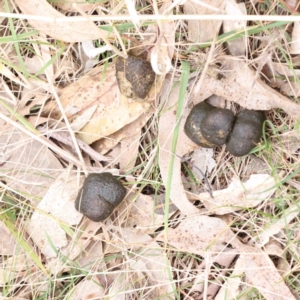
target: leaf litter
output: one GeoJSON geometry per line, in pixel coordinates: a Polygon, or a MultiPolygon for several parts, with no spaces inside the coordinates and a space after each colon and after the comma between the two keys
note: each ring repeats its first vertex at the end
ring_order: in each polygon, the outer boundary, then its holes
{"type": "MultiPolygon", "coordinates": [[[[165,196],[163,188],[168,178],[168,168],[171,157],[173,131],[176,124],[176,106],[178,99],[179,87],[174,84],[175,72],[164,80],[166,73],[175,68],[171,64],[171,59],[179,57],[185,59],[174,45],[176,28],[174,22],[158,23],[159,30],[152,25],[145,31],[153,36],[144,42],[153,45],[149,55],[154,70],[159,74],[157,83],[146,103],[136,103],[120,94],[116,82],[113,65],[93,69],[74,83],[70,79],[64,88],[56,87],[65,112],[61,112],[54,103],[47,104],[43,114],[47,117],[52,116],[60,122],[65,113],[79,139],[103,156],[88,154],[91,159],[104,161],[104,166],[112,167],[106,161],[110,154],[116,159],[112,162],[123,172],[134,170],[139,152],[139,142],[143,137],[144,124],[160,109],[158,130],[159,156],[158,162],[163,182],[158,191],[159,195],[145,195],[133,192],[105,223],[98,224],[81,218],[73,208],[73,201],[80,184],[76,177],[72,186],[59,179],[53,184],[66,162],[59,159],[44,145],[33,145],[23,158],[19,149],[24,148],[23,136],[12,134],[19,144],[18,148],[6,138],[3,147],[19,150],[10,157],[4,159],[6,165],[18,173],[19,162],[31,167],[38,156],[45,154],[50,163],[49,167],[58,171],[49,182],[40,182],[34,177],[27,177],[31,169],[26,168],[24,176],[13,182],[17,175],[7,176],[6,184],[23,195],[27,193],[43,198],[29,220],[27,229],[38,252],[44,254],[43,259],[48,270],[56,276],[64,271],[69,272],[72,267],[71,261],[78,263],[88,276],[75,286],[65,298],[76,299],[77,295],[88,297],[101,297],[110,295],[112,299],[126,299],[127,295],[137,292],[146,298],[163,297],[168,294],[173,299],[174,288],[187,292],[182,286],[192,286],[189,292],[200,293],[199,299],[210,296],[216,299],[237,298],[248,285],[254,287],[267,299],[295,299],[288,289],[279,265],[275,266],[268,255],[275,255],[282,259],[281,263],[290,273],[279,244],[273,244],[278,237],[297,216],[298,206],[289,204],[291,209],[255,235],[245,230],[251,237],[248,243],[240,237],[237,229],[230,223],[243,216],[241,209],[255,208],[260,209],[271,204],[276,196],[276,179],[270,172],[260,172],[258,168],[249,168],[248,173],[237,169],[248,162],[235,160],[216,149],[200,149],[186,138],[181,126],[172,179],[171,194],[171,204],[176,205],[174,211],[170,209],[168,233],[161,230],[166,224],[165,216],[156,210],[155,196],[165,196]],[[187,155],[195,159],[194,164],[210,177],[220,163],[238,165],[226,179],[225,189],[213,191],[214,200],[206,193],[192,195],[197,205],[188,199],[186,186],[182,181],[181,157],[187,155]],[[184,259],[173,259],[172,252],[178,257],[183,252],[194,258],[184,264],[184,259]],[[218,274],[214,269],[216,263],[223,268],[218,274]],[[15,168],[9,165],[19,154],[20,160],[15,161],[15,168]],[[157,103],[162,84],[161,105],[157,103]],[[68,195],[58,196],[65,188],[68,195]],[[34,227],[39,229],[39,234],[33,233],[34,227]],[[180,263],[185,267],[184,272],[180,270],[180,263]],[[68,197],[66,206],[61,206],[68,197]],[[60,260],[63,255],[69,260],[60,260]],[[242,176],[249,178],[242,181],[242,176]],[[216,214],[221,217],[211,217],[216,214]],[[227,224],[222,219],[229,220],[227,224]]],[[[299,105],[283,95],[297,96],[297,83],[274,78],[273,84],[280,89],[281,94],[260,79],[259,72],[248,66],[251,62],[232,56],[217,57],[222,67],[214,68],[215,76],[210,71],[205,76],[199,93],[193,99],[194,104],[213,94],[240,105],[244,108],[266,110],[280,108],[294,118],[299,117],[299,105]]],[[[20,71],[17,78],[5,64],[3,71],[9,80],[22,87],[22,105],[17,108],[21,116],[30,113],[33,106],[45,104],[55,81],[65,74],[51,65],[45,70],[51,75],[47,79],[40,74],[40,82],[35,85],[33,80],[23,77],[20,71]]],[[[108,33],[99,30],[94,23],[88,21],[76,24],[70,16],[63,29],[59,24],[46,23],[39,20],[30,20],[31,25],[40,30],[39,39],[45,43],[45,34],[67,42],[91,41],[108,33]]],[[[187,35],[192,42],[206,42],[214,38],[221,25],[222,21],[210,22],[187,20],[187,35]],[[202,33],[210,34],[203,37],[202,33]]],[[[231,5],[237,10],[235,1],[185,1],[183,8],[185,12],[193,14],[219,12],[231,5]]],[[[18,7],[25,13],[42,16],[47,12],[49,17],[65,17],[46,1],[40,1],[37,12],[17,0],[18,7]]],[[[50,46],[42,45],[40,54],[43,63],[36,57],[26,65],[34,75],[52,58],[50,46]]],[[[293,141],[288,134],[281,142],[289,149],[288,160],[298,156],[298,136],[296,132],[293,141]]],[[[241,39],[227,42],[232,55],[242,55],[245,51],[246,35],[241,39]]],[[[72,5],[72,12],[81,14],[94,6],[85,2],[78,7],[72,5]]],[[[182,126],[190,109],[188,93],[181,122],[182,126]]],[[[25,270],[20,268],[11,272],[12,277],[25,278],[25,270]]],[[[8,91],[9,85],[2,83],[6,90],[6,98],[15,103],[17,98],[8,91]]],[[[14,253],[8,253],[10,257],[2,267],[12,270],[9,264],[15,260],[14,253]]],[[[298,74],[284,66],[285,79],[298,74]]],[[[167,12],[172,3],[167,1],[158,13],[167,12]]],[[[71,12],[70,4],[58,4],[60,8],[71,12]]],[[[73,65],[65,64],[65,68],[74,67],[74,73],[81,72],[73,65]]],[[[246,24],[239,24],[226,30],[239,29],[246,24]]],[[[281,68],[272,62],[277,74],[281,68]]],[[[189,93],[195,82],[190,79],[189,93]]],[[[260,166],[269,166],[261,159],[260,166]]],[[[297,245],[293,244],[289,248],[295,251],[297,245]]],[[[57,142],[64,143],[59,138],[55,138],[57,142]]],[[[42,175],[48,179],[48,172],[42,175]]],[[[294,35],[298,29],[294,25],[294,35]]],[[[198,173],[198,181],[203,180],[198,173]]]]}
{"type": "Polygon", "coordinates": [[[27,225],[26,230],[40,250],[45,256],[46,258],[57,257],[57,249],[58,250],[68,245],[68,242],[66,233],[62,226],[78,225],[82,218],[81,214],[75,210],[74,204],[74,200],[77,195],[79,188],[79,183],[76,175],[74,176],[69,176],[66,172],[61,174],[61,175],[48,190],[42,201],[40,202],[27,225]]]}

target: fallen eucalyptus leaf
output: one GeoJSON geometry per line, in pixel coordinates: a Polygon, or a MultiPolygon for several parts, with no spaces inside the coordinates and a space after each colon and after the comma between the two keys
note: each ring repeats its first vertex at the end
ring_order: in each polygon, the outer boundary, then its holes
{"type": "Polygon", "coordinates": [[[203,193],[199,194],[197,198],[202,201],[205,207],[212,213],[221,215],[229,213],[246,208],[257,206],[261,202],[266,200],[273,194],[276,189],[276,183],[275,178],[267,174],[252,174],[249,180],[243,183],[239,179],[235,178],[232,181],[229,186],[225,189],[213,192],[213,199],[211,199],[209,193],[203,193]]]}
{"type": "Polygon", "coordinates": [[[234,101],[246,109],[255,110],[269,110],[273,108],[280,108],[295,118],[300,117],[300,105],[277,92],[256,76],[255,72],[249,68],[246,62],[242,60],[238,60],[232,57],[228,56],[224,62],[223,68],[228,70],[222,74],[220,79],[214,77],[207,74],[202,84],[201,89],[198,95],[202,101],[208,92],[221,96],[230,101],[234,101]]]}

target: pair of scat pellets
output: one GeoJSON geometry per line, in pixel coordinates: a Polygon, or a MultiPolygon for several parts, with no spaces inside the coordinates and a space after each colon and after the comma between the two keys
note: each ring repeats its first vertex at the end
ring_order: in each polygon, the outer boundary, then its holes
{"type": "MultiPolygon", "coordinates": [[[[227,150],[234,156],[242,156],[247,154],[257,145],[261,138],[262,134],[263,123],[265,120],[265,116],[264,112],[260,111],[245,110],[238,113],[236,118],[231,110],[218,108],[212,106],[206,102],[202,102],[194,106],[187,118],[184,128],[186,135],[195,143],[203,147],[213,147],[222,145],[226,143],[227,150]]],[[[102,173],[91,173],[86,179],[75,201],[75,208],[85,216],[96,223],[105,220],[122,201],[126,195],[126,190],[122,183],[110,173],[106,172],[102,173]]]]}

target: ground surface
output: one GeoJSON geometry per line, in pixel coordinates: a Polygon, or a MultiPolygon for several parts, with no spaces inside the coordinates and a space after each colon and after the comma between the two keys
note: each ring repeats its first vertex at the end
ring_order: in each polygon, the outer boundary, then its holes
{"type": "Polygon", "coordinates": [[[300,81],[299,74],[300,42],[299,2],[294,0],[257,1],[214,0],[191,1],[88,1],[0,0],[1,44],[0,77],[1,175],[0,232],[0,299],[151,299],[300,299],[299,214],[299,153],[300,81]],[[187,117],[193,106],[204,100],[217,107],[231,109],[235,114],[245,109],[264,111],[266,117],[261,140],[249,155],[234,157],[224,147],[201,148],[188,139],[183,129],[187,117]],[[111,172],[122,182],[127,192],[127,197],[105,222],[92,222],[75,210],[74,201],[88,173],[111,172]],[[115,62],[117,57],[125,57],[129,54],[150,61],[149,70],[143,68],[142,77],[133,70],[121,70],[116,77],[115,62]],[[143,83],[150,82],[153,70],[157,76],[145,99],[143,83]],[[142,86],[143,93],[136,92],[142,86]]]}

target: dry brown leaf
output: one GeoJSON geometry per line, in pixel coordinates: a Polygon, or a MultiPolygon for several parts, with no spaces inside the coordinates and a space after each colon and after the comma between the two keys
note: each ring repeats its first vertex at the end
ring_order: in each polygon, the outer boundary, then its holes
{"type": "Polygon", "coordinates": [[[103,263],[104,265],[103,255],[104,257],[103,250],[103,239],[102,235],[93,235],[93,240],[76,259],[76,263],[82,268],[83,268],[87,271],[93,269],[94,269],[95,265],[99,270],[99,265],[103,263]]]}
{"type": "MultiPolygon", "coordinates": [[[[85,111],[95,105],[98,105],[91,119],[90,115],[86,115],[86,119],[81,118],[82,124],[85,124],[78,135],[80,139],[88,144],[107,136],[117,131],[126,125],[134,121],[142,114],[147,111],[150,106],[150,102],[142,102],[131,101],[119,93],[115,73],[115,69],[112,63],[103,74],[103,67],[94,68],[91,72],[74,83],[65,88],[62,92],[60,101],[70,121],[77,115],[82,115],[85,111]]],[[[61,118],[61,113],[54,103],[46,109],[50,109],[54,118],[61,118]]]]}
{"type": "Polygon", "coordinates": [[[53,92],[54,91],[59,93],[60,92],[60,88],[56,87],[55,86],[53,91],[53,89],[53,85],[52,84],[41,79],[37,80],[38,79],[28,79],[29,85],[28,87],[23,88],[21,95],[21,101],[18,102],[17,111],[20,115],[24,116],[30,114],[30,109],[45,105],[46,101],[50,99],[52,96],[53,92]]]}
{"type": "MultiPolygon", "coordinates": [[[[240,56],[245,55],[246,51],[247,43],[246,30],[245,32],[245,36],[238,39],[233,40],[227,42],[228,48],[231,54],[235,56],[240,56]]],[[[247,15],[247,11],[246,8],[245,3],[239,3],[237,4],[235,0],[226,0],[225,11],[227,15],[247,15]]],[[[224,20],[223,23],[223,27],[224,33],[225,33],[236,30],[241,30],[246,29],[247,24],[247,20],[246,19],[244,20],[235,21],[229,20],[224,20]]]]}
{"type": "Polygon", "coordinates": [[[214,297],[220,289],[220,283],[226,279],[225,275],[226,271],[232,264],[237,255],[236,250],[234,249],[227,248],[222,252],[215,255],[208,254],[201,263],[195,269],[195,275],[193,282],[193,286],[191,287],[191,291],[201,293],[203,297],[203,293],[205,288],[206,282],[207,284],[206,295],[208,299],[215,299],[214,297]],[[220,270],[220,273],[216,276],[214,280],[212,281],[207,280],[210,273],[208,271],[212,266],[218,264],[224,268],[220,270]]]}
{"type": "Polygon", "coordinates": [[[228,56],[225,60],[223,68],[227,69],[227,72],[222,74],[222,78],[219,79],[206,75],[202,85],[198,96],[200,96],[202,100],[205,100],[204,95],[207,91],[225,98],[230,101],[236,102],[244,108],[256,110],[269,110],[273,108],[280,108],[295,118],[299,118],[300,114],[300,105],[292,101],[274,90],[260,79],[256,77],[255,72],[249,68],[245,61],[237,60],[232,57],[228,56]],[[201,90],[204,90],[203,94],[201,90]]]}
{"type": "Polygon", "coordinates": [[[131,265],[135,273],[140,271],[140,276],[136,276],[143,281],[140,283],[144,285],[146,284],[148,288],[145,295],[149,299],[163,299],[165,296],[168,299],[174,299],[175,297],[171,280],[167,269],[172,269],[170,262],[165,252],[158,243],[152,242],[147,248],[141,250],[142,255],[132,260],[131,265]]]}
{"type": "Polygon", "coordinates": [[[1,220],[0,222],[0,251],[1,255],[11,255],[15,254],[16,249],[16,241],[12,234],[11,234],[9,230],[6,226],[1,220]]]}
{"type": "Polygon", "coordinates": [[[48,258],[57,256],[57,254],[52,247],[51,243],[58,249],[67,246],[68,243],[66,233],[61,226],[60,223],[64,225],[78,225],[82,218],[82,214],[76,211],[74,204],[74,199],[76,198],[80,184],[76,175],[69,175],[65,171],[54,184],[52,184],[41,202],[40,202],[27,225],[26,230],[32,239],[44,255],[48,258]],[[51,242],[48,241],[49,238],[51,242]]]}
{"type": "Polygon", "coordinates": [[[217,295],[214,299],[215,300],[233,299],[237,299],[241,292],[242,292],[239,288],[239,287],[242,283],[242,279],[244,275],[244,271],[245,267],[244,261],[242,259],[238,258],[235,264],[234,269],[230,276],[225,278],[224,277],[224,282],[221,287],[217,295]]]}
{"type": "Polygon", "coordinates": [[[240,242],[229,228],[227,224],[220,219],[206,216],[194,216],[183,220],[175,229],[169,227],[167,238],[164,231],[156,237],[156,241],[164,241],[181,251],[198,254],[204,257],[207,252],[216,255],[225,250],[227,244],[231,244],[236,251],[240,254],[240,259],[245,267],[244,272],[246,276],[246,282],[259,290],[260,293],[268,300],[274,300],[295,299],[284,282],[268,255],[260,249],[245,245],[240,242]]]}
{"type": "Polygon", "coordinates": [[[40,20],[28,20],[31,25],[38,30],[52,37],[52,38],[66,42],[73,43],[83,41],[95,40],[104,37],[112,36],[110,35],[112,34],[100,29],[89,21],[82,22],[78,22],[71,17],[66,17],[54,8],[45,0],[32,0],[28,1],[20,0],[16,0],[16,3],[22,12],[24,14],[36,16],[40,17],[40,20]],[[68,21],[64,22],[44,22],[43,17],[64,18],[68,21]]]}
{"type": "MultiPolygon", "coordinates": [[[[116,248],[117,252],[124,251],[124,247],[129,248],[131,252],[133,248],[138,250],[138,255],[131,258],[126,264],[127,265],[126,270],[130,275],[125,277],[128,278],[126,283],[126,290],[130,290],[127,286],[132,286],[136,288],[147,287],[144,297],[147,295],[147,299],[152,299],[167,295],[168,293],[172,294],[172,287],[167,269],[170,267],[170,262],[164,251],[157,242],[154,241],[149,235],[143,234],[134,230],[117,226],[109,226],[110,232],[112,233],[112,237],[110,240],[111,244],[116,248]]],[[[117,293],[116,287],[114,285],[110,290],[110,294],[117,293]]],[[[111,249],[113,248],[109,247],[107,248],[111,249]]]]}
{"type": "Polygon", "coordinates": [[[241,254],[239,259],[243,260],[245,267],[244,271],[246,276],[246,281],[258,290],[263,295],[265,300],[296,300],[296,299],[284,282],[283,278],[280,275],[274,264],[267,254],[260,249],[252,247],[242,244],[239,242],[235,244],[241,254]]]}
{"type": "Polygon", "coordinates": [[[7,124],[6,129],[3,125],[0,140],[1,166],[1,177],[12,190],[27,194],[28,199],[36,201],[38,197],[43,197],[49,187],[59,175],[62,169],[62,166],[55,156],[48,148],[48,147],[34,140],[18,130],[8,125],[7,124]]]}
{"type": "Polygon", "coordinates": [[[122,139],[121,144],[120,155],[117,160],[113,161],[116,163],[119,163],[120,168],[123,172],[127,172],[131,170],[135,165],[136,161],[138,157],[139,148],[140,144],[140,140],[142,131],[140,130],[138,133],[129,137],[122,139]]]}
{"type": "Polygon", "coordinates": [[[299,214],[299,209],[298,205],[291,205],[285,212],[281,218],[277,219],[274,218],[273,222],[270,223],[265,225],[265,226],[257,236],[253,237],[256,242],[256,246],[258,247],[262,247],[269,242],[269,239],[277,234],[288,224],[299,214]]]}
{"type": "Polygon", "coordinates": [[[289,66],[282,63],[268,62],[267,67],[264,68],[264,73],[268,78],[272,87],[279,88],[282,94],[290,96],[297,97],[300,95],[300,87],[299,83],[300,79],[300,70],[296,69],[291,69],[289,66]]]}
{"type": "Polygon", "coordinates": [[[140,194],[136,195],[131,193],[126,199],[119,207],[119,212],[126,215],[126,220],[124,226],[133,230],[139,233],[148,234],[154,233],[156,229],[162,225],[164,221],[164,215],[162,215],[155,213],[155,203],[152,197],[147,195],[140,194]]]}
{"type": "Polygon", "coordinates": [[[0,63],[0,74],[6,77],[17,84],[22,86],[23,87],[29,87],[27,79],[20,73],[22,72],[15,71],[19,75],[14,75],[16,74],[9,69],[11,68],[9,68],[1,62],[0,63]],[[21,79],[23,80],[20,80],[21,79]]]}
{"type": "Polygon", "coordinates": [[[278,271],[281,275],[282,276],[288,276],[289,272],[291,272],[291,267],[288,262],[286,256],[286,250],[280,242],[274,239],[271,239],[264,247],[264,251],[270,256],[277,256],[278,258],[276,266],[278,271]]]}
{"type": "MultiPolygon", "coordinates": [[[[220,28],[223,21],[216,20],[218,21],[213,20],[209,21],[205,20],[188,20],[188,40],[192,42],[198,42],[196,43],[206,42],[213,39],[216,35],[220,28]]],[[[197,3],[191,0],[186,0],[183,6],[185,14],[198,15],[204,15],[217,13],[206,7],[201,6],[197,3]]],[[[215,7],[216,9],[223,10],[225,6],[225,0],[202,0],[203,3],[215,7]]]]}
{"type": "MultiPolygon", "coordinates": [[[[68,257],[69,261],[74,261],[79,255],[85,251],[85,250],[90,244],[94,239],[99,238],[99,234],[96,238],[96,234],[103,225],[103,223],[99,222],[93,222],[86,218],[79,224],[81,225],[77,229],[72,241],[67,246],[60,249],[60,253],[66,257],[68,257]]],[[[47,269],[53,274],[57,274],[62,272],[65,270],[70,270],[69,263],[65,260],[61,260],[61,257],[52,258],[48,259],[47,264],[47,269]]],[[[102,252],[99,252],[99,259],[101,258],[102,252]]]]}
{"type": "Polygon", "coordinates": [[[105,228],[108,229],[107,237],[109,233],[109,238],[107,238],[107,242],[104,247],[104,254],[117,253],[127,248],[130,249],[133,247],[138,248],[149,244],[154,240],[149,235],[140,233],[140,232],[127,228],[120,227],[120,226],[109,225],[105,228]]]}
{"type": "Polygon", "coordinates": [[[221,219],[205,216],[194,216],[183,219],[179,225],[174,229],[169,227],[167,238],[166,237],[165,232],[162,232],[156,237],[156,241],[165,241],[172,246],[181,251],[198,254],[202,256],[207,252],[214,254],[224,251],[226,247],[226,243],[230,243],[234,239],[234,235],[226,224],[221,219]]]}
{"type": "Polygon", "coordinates": [[[133,287],[126,281],[123,273],[119,273],[114,279],[111,286],[110,286],[108,294],[106,296],[111,300],[126,300],[126,290],[133,290],[133,287]]]}
{"type": "Polygon", "coordinates": [[[105,295],[105,291],[103,287],[101,285],[96,275],[92,276],[94,277],[88,279],[87,277],[81,281],[65,296],[64,300],[76,300],[80,299],[84,300],[95,299],[102,299],[105,295]]]}
{"type": "Polygon", "coordinates": [[[91,146],[97,151],[102,154],[106,153],[114,147],[123,139],[131,136],[137,134],[146,123],[153,114],[154,111],[151,107],[147,113],[145,113],[141,114],[136,120],[125,126],[116,132],[108,136],[107,137],[96,142],[91,146]]]}
{"type": "Polygon", "coordinates": [[[285,132],[279,136],[278,141],[279,142],[276,141],[273,145],[275,148],[276,146],[279,148],[284,149],[284,152],[287,157],[293,157],[293,156],[298,154],[298,150],[300,149],[300,142],[299,133],[296,130],[285,132]]]}
{"type": "Polygon", "coordinates": [[[260,203],[269,199],[276,189],[276,183],[275,178],[267,174],[252,174],[249,180],[243,183],[238,179],[234,177],[232,181],[229,186],[225,189],[213,192],[213,199],[211,199],[209,193],[202,193],[197,196],[198,199],[203,202],[204,206],[208,209],[210,213],[216,214],[220,214],[220,215],[229,213],[246,208],[257,206],[260,203]]]}
{"type": "MultiPolygon", "coordinates": [[[[173,88],[170,94],[168,94],[168,87],[171,87],[170,83],[166,78],[164,85],[165,94],[160,98],[167,99],[159,121],[159,131],[158,135],[159,147],[159,165],[163,182],[165,185],[167,184],[169,168],[172,155],[172,148],[173,132],[176,125],[176,113],[179,90],[180,88],[178,84],[173,88]]],[[[170,190],[170,199],[178,208],[181,212],[187,215],[197,214],[198,210],[188,199],[185,193],[183,184],[181,178],[181,160],[176,156],[174,158],[174,163],[172,175],[172,180],[170,190]]],[[[198,146],[191,141],[185,134],[183,131],[184,122],[188,114],[188,108],[186,106],[179,132],[176,155],[181,156],[198,148],[198,146]]]]}

